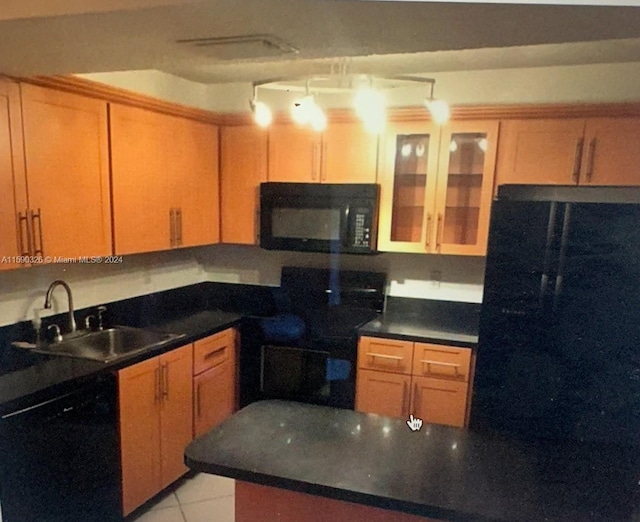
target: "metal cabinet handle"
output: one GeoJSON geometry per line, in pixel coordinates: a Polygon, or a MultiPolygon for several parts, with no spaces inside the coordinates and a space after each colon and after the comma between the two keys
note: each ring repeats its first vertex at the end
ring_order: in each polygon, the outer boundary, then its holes
{"type": "Polygon", "coordinates": [[[44,256],[43,234],[42,227],[42,213],[39,207],[37,212],[30,211],[31,229],[33,238],[32,243],[34,249],[33,251],[33,255],[39,255],[44,256]],[[36,239],[35,222],[36,218],[38,221],[38,231],[39,247],[36,247],[36,239]]]}
{"type": "Polygon", "coordinates": [[[392,360],[400,361],[404,359],[404,357],[400,356],[396,356],[383,354],[368,352],[366,352],[366,355],[371,357],[374,358],[378,358],[392,360]]]}
{"type": "Polygon", "coordinates": [[[589,150],[587,168],[585,176],[587,181],[591,181],[593,175],[595,155],[596,151],[597,142],[597,138],[593,138],[590,142],[589,146],[589,150]]]}
{"type": "Polygon", "coordinates": [[[317,175],[317,144],[313,144],[312,153],[312,180],[316,181],[317,175]]]}
{"type": "Polygon", "coordinates": [[[30,229],[29,228],[28,212],[29,211],[25,210],[24,215],[20,211],[18,214],[19,236],[19,247],[21,252],[21,256],[29,256],[32,250],[31,237],[30,229]],[[26,232],[26,242],[25,239],[25,235],[22,231],[26,232]]]}
{"type": "Polygon", "coordinates": [[[327,159],[328,143],[324,142],[322,145],[321,166],[321,181],[326,181],[327,177],[327,172],[326,174],[327,166],[327,159]]]}
{"type": "Polygon", "coordinates": [[[196,386],[196,415],[198,418],[201,417],[201,395],[200,390],[201,384],[199,381],[196,386]]]}
{"type": "Polygon", "coordinates": [[[175,211],[174,207],[169,209],[170,221],[170,246],[172,249],[175,245],[175,211]]]}
{"type": "Polygon", "coordinates": [[[176,209],[176,221],[177,219],[176,226],[177,235],[176,240],[176,246],[182,246],[182,208],[180,207],[176,209]]]}
{"type": "Polygon", "coordinates": [[[162,381],[162,393],[163,397],[168,398],[169,396],[169,365],[165,362],[162,367],[163,376],[162,381]]]}
{"type": "Polygon", "coordinates": [[[425,246],[428,248],[430,246],[431,238],[432,215],[433,214],[429,213],[428,212],[427,216],[426,225],[427,229],[426,234],[426,242],[425,246]]]}
{"type": "Polygon", "coordinates": [[[211,351],[204,355],[204,359],[207,360],[213,357],[217,354],[223,351],[228,347],[226,346],[221,346],[223,347],[219,347],[211,351]]]}
{"type": "Polygon", "coordinates": [[[154,377],[154,382],[155,386],[154,401],[155,402],[157,403],[160,399],[161,395],[161,376],[160,367],[155,368],[154,377]]]}
{"type": "Polygon", "coordinates": [[[461,364],[436,361],[432,360],[420,360],[421,363],[424,364],[428,365],[428,370],[430,373],[431,369],[429,367],[431,365],[436,365],[454,368],[455,375],[459,375],[459,369],[461,366],[461,364]]]}
{"type": "Polygon", "coordinates": [[[442,213],[438,213],[437,222],[436,243],[436,249],[439,251],[441,247],[442,243],[443,227],[443,215],[442,213]]]}
{"type": "Polygon", "coordinates": [[[575,183],[579,183],[579,177],[581,165],[583,147],[584,145],[584,138],[579,138],[576,143],[573,170],[572,174],[572,178],[575,183]]]}
{"type": "Polygon", "coordinates": [[[407,403],[408,393],[408,383],[405,381],[403,384],[403,391],[402,408],[402,412],[403,416],[408,414],[409,406],[407,403]]]}

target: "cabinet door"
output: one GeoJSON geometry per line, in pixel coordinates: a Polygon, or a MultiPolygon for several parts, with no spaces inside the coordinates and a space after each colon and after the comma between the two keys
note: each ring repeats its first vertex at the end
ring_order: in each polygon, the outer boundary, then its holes
{"type": "Polygon", "coordinates": [[[268,166],[268,180],[272,182],[320,182],[320,155],[321,151],[320,134],[309,129],[291,124],[274,124],[269,131],[268,166]]]}
{"type": "Polygon", "coordinates": [[[640,172],[638,168],[640,161],[640,118],[595,118],[587,120],[580,184],[593,185],[640,185],[640,172]]]}
{"type": "Polygon", "coordinates": [[[486,255],[490,211],[492,196],[498,133],[498,121],[469,121],[452,123],[443,130],[440,149],[439,169],[437,183],[435,251],[442,254],[465,255],[486,255]]]}
{"type": "Polygon", "coordinates": [[[378,247],[382,251],[423,253],[430,250],[435,239],[433,231],[435,222],[433,213],[435,202],[439,133],[434,124],[426,123],[408,123],[391,125],[386,132],[381,147],[380,169],[378,177],[381,188],[378,247]]]}
{"type": "Polygon", "coordinates": [[[267,181],[267,131],[255,125],[222,128],[220,136],[221,140],[221,241],[225,243],[248,244],[258,244],[259,222],[259,183],[267,181]]]}
{"type": "Polygon", "coordinates": [[[390,417],[403,418],[408,418],[409,408],[411,376],[380,371],[366,370],[358,368],[357,372],[355,409],[360,412],[373,413],[390,417]]]}
{"type": "Polygon", "coordinates": [[[180,132],[174,136],[173,147],[177,146],[181,149],[175,157],[179,160],[170,164],[172,192],[179,194],[174,205],[180,209],[178,216],[178,246],[190,247],[218,243],[220,236],[219,178],[218,173],[218,127],[211,125],[177,117],[177,126],[180,132]]]}
{"type": "Polygon", "coordinates": [[[194,377],[194,436],[197,437],[207,432],[222,422],[233,413],[235,405],[235,372],[231,359],[224,363],[216,366],[194,377]]]}
{"type": "Polygon", "coordinates": [[[110,204],[107,102],[29,85],[21,85],[24,139],[31,226],[34,230],[34,254],[42,251],[44,256],[76,257],[98,255],[102,256],[111,254],[111,209],[110,204]]]}
{"type": "Polygon", "coordinates": [[[377,136],[367,132],[361,123],[331,123],[322,135],[321,174],[321,183],[375,183],[377,171],[377,136]]]}
{"type": "Polygon", "coordinates": [[[501,122],[496,175],[496,187],[501,184],[574,184],[578,182],[585,124],[583,119],[534,119],[530,120],[507,120],[501,122]]]}
{"type": "Polygon", "coordinates": [[[19,267],[19,265],[3,257],[11,258],[20,255],[29,255],[29,234],[27,216],[27,201],[23,146],[23,138],[19,87],[15,83],[7,81],[0,81],[0,259],[0,270],[19,267]]]}
{"type": "Polygon", "coordinates": [[[358,368],[377,370],[394,373],[411,374],[413,355],[413,342],[371,337],[361,337],[358,346],[358,368]]]}
{"type": "Polygon", "coordinates": [[[192,345],[188,345],[160,356],[162,400],[161,402],[160,425],[161,488],[166,487],[189,470],[184,463],[184,449],[192,441],[193,409],[192,381],[193,353],[192,345]]]}
{"type": "Polygon", "coordinates": [[[465,423],[468,383],[458,381],[414,376],[410,413],[428,423],[440,424],[463,427],[465,423]]]}
{"type": "Polygon", "coordinates": [[[160,380],[160,368],[157,357],[118,371],[119,403],[123,504],[123,514],[127,515],[154,495],[161,489],[160,436],[160,403],[161,399],[160,380]]]}
{"type": "Polygon", "coordinates": [[[176,205],[170,203],[169,188],[169,179],[167,171],[167,144],[175,137],[171,135],[171,126],[167,124],[169,117],[141,109],[111,104],[110,109],[110,120],[114,233],[116,254],[126,254],[165,250],[171,247],[172,215],[169,210],[176,205]]]}

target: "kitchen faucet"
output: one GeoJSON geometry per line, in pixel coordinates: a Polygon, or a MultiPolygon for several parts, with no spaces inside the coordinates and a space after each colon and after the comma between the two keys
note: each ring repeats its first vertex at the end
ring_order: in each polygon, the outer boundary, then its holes
{"type": "Polygon", "coordinates": [[[62,286],[66,290],[68,298],[68,310],[70,334],[76,332],[76,324],[74,316],[74,311],[73,300],[71,290],[69,286],[65,281],[61,280],[56,280],[52,282],[47,290],[46,295],[44,307],[46,309],[51,309],[52,307],[51,298],[53,290],[58,286],[62,286]]]}

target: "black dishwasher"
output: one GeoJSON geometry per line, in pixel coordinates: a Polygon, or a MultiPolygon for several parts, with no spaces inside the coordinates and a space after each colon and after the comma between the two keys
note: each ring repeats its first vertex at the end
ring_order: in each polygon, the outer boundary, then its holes
{"type": "Polygon", "coordinates": [[[96,377],[75,389],[2,416],[0,420],[0,502],[3,522],[83,522],[121,520],[121,498],[117,403],[117,385],[114,375],[96,377]]]}

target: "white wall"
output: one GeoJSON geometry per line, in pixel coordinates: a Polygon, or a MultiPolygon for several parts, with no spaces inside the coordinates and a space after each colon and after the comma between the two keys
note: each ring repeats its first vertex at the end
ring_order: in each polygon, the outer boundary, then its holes
{"type": "MultiPolygon", "coordinates": [[[[561,66],[450,72],[430,74],[436,81],[435,95],[446,100],[452,105],[531,103],[606,102],[640,101],[640,62],[625,63],[561,66]]],[[[239,83],[206,85],[186,80],[158,71],[130,71],[126,72],[88,74],[80,75],[85,78],[169,100],[210,110],[228,112],[246,112],[252,93],[250,83],[239,83]]],[[[389,106],[413,106],[421,104],[426,94],[425,88],[395,88],[388,93],[389,106]]],[[[260,90],[260,98],[269,103],[277,110],[287,110],[295,94],[260,90]]],[[[351,102],[350,97],[334,95],[321,95],[320,102],[326,107],[349,107],[351,102]]]]}
{"type": "Polygon", "coordinates": [[[210,281],[278,286],[280,281],[280,271],[282,266],[336,267],[347,270],[369,270],[386,272],[388,276],[388,294],[403,297],[470,302],[481,302],[485,262],[485,258],[411,254],[383,254],[375,256],[358,256],[352,255],[332,256],[328,254],[268,251],[253,246],[222,245],[199,252],[199,259],[210,281]],[[432,279],[435,271],[440,273],[439,281],[432,279]]]}
{"type": "MultiPolygon", "coordinates": [[[[72,288],[75,308],[79,309],[108,302],[197,283],[206,280],[206,274],[198,261],[193,250],[164,252],[123,257],[122,264],[100,265],[54,264],[0,272],[0,326],[34,318],[34,309],[42,309],[47,288],[52,281],[63,278],[72,288]]],[[[67,298],[63,289],[55,289],[53,309],[40,312],[41,317],[67,311],[67,298]]]]}

